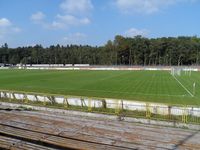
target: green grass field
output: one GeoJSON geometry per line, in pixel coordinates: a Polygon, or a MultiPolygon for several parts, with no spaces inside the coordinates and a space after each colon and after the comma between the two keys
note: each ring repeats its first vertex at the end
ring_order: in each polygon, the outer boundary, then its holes
{"type": "Polygon", "coordinates": [[[56,71],[34,70],[0,70],[0,90],[7,90],[31,92],[45,93],[66,95],[83,96],[91,97],[108,98],[124,99],[138,101],[143,101],[165,103],[172,104],[195,105],[200,105],[200,72],[192,72],[192,75],[190,76],[184,74],[175,78],[167,71],[56,71]],[[193,83],[196,82],[196,93],[193,97],[193,83]]]}

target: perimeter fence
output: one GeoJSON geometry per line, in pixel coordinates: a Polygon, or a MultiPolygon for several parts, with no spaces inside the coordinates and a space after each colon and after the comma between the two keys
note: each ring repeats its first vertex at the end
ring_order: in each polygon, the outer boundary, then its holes
{"type": "Polygon", "coordinates": [[[87,112],[100,113],[116,115],[118,116],[119,120],[123,120],[125,116],[126,117],[140,118],[156,120],[163,121],[168,121],[176,123],[180,123],[199,124],[200,126],[200,107],[196,106],[176,105],[156,104],[152,103],[138,102],[122,100],[109,100],[97,98],[80,97],[70,96],[61,96],[49,94],[27,93],[22,92],[4,91],[0,91],[0,101],[3,102],[16,103],[32,105],[39,106],[43,106],[53,108],[65,109],[70,110],[75,110],[87,112]]]}

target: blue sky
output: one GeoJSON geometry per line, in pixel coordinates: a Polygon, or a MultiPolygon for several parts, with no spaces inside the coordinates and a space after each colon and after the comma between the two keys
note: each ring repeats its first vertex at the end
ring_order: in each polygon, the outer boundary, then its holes
{"type": "Polygon", "coordinates": [[[115,36],[119,34],[124,36],[131,37],[139,34],[150,38],[167,36],[200,36],[200,0],[0,0],[0,44],[7,42],[10,47],[25,46],[30,45],[41,44],[44,46],[48,46],[52,44],[60,44],[64,45],[71,44],[78,44],[101,45],[105,44],[109,39],[113,40],[115,36]]]}

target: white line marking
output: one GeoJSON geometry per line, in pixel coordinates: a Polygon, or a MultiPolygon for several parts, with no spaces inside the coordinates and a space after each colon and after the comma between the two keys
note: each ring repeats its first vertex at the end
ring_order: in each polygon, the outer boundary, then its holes
{"type": "Polygon", "coordinates": [[[172,75],[177,82],[189,93],[193,98],[195,96],[181,83],[176,77],[172,75]]]}

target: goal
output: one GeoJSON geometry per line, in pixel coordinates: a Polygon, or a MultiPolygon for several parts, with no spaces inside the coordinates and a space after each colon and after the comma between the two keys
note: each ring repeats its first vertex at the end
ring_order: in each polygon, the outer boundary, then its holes
{"type": "Polygon", "coordinates": [[[190,67],[172,67],[171,70],[171,75],[176,76],[186,75],[187,76],[191,76],[192,70],[192,68],[190,67]]]}

